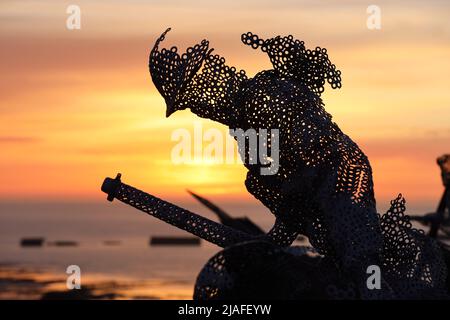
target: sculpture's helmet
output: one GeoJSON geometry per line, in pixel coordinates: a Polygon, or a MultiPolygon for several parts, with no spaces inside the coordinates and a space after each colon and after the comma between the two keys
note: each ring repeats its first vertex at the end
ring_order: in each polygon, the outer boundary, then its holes
{"type": "Polygon", "coordinates": [[[180,56],[175,46],[170,49],[160,49],[159,46],[169,29],[160,36],[150,54],[149,61],[149,67],[153,82],[158,90],[164,98],[167,106],[167,116],[178,110],[189,108],[194,113],[201,117],[217,121],[224,124],[231,125],[235,122],[234,120],[238,115],[236,99],[243,83],[247,78],[243,70],[238,71],[233,67],[226,66],[224,57],[210,54],[213,49],[209,49],[209,43],[206,39],[200,43],[188,48],[186,52],[180,56]]]}
{"type": "MultiPolygon", "coordinates": [[[[227,66],[224,58],[217,55],[212,55],[207,39],[189,48],[180,56],[177,52],[177,47],[172,47],[171,49],[159,48],[160,43],[164,40],[169,28],[157,40],[150,54],[149,61],[149,67],[153,82],[158,90],[165,100],[167,107],[166,115],[170,116],[175,111],[190,108],[192,112],[201,117],[211,119],[232,127],[236,127],[238,119],[242,119],[240,106],[243,96],[249,96],[243,92],[250,80],[243,70],[238,71],[236,68],[227,66]]],[[[341,84],[340,71],[330,62],[326,50],[318,47],[312,51],[305,48],[303,41],[296,40],[291,36],[273,38],[264,40],[249,32],[242,35],[241,41],[255,49],[259,48],[269,56],[276,76],[295,83],[301,83],[318,96],[324,91],[324,86],[327,82],[334,88],[340,88],[341,84]]],[[[263,88],[257,88],[256,92],[260,92],[263,88]]]]}
{"type": "Polygon", "coordinates": [[[187,107],[179,104],[183,99],[185,88],[201,67],[203,61],[208,54],[209,41],[205,40],[193,47],[189,47],[185,53],[180,56],[177,52],[177,48],[173,47],[170,49],[164,49],[159,50],[159,44],[164,40],[166,35],[170,31],[169,27],[157,40],[150,54],[149,61],[149,68],[152,79],[156,87],[165,100],[167,108],[166,113],[167,117],[177,110],[185,109],[187,107]]]}

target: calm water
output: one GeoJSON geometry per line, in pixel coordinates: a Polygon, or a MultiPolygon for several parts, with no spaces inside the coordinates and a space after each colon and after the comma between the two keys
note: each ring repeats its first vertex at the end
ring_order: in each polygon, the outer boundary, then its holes
{"type": "MultiPolygon", "coordinates": [[[[204,263],[221,249],[203,241],[200,247],[152,247],[148,245],[150,236],[159,235],[186,235],[187,233],[168,225],[117,201],[105,203],[32,203],[28,202],[0,203],[0,264],[51,273],[62,278],[66,277],[65,271],[68,265],[78,265],[82,272],[82,277],[100,278],[107,281],[116,281],[120,279],[130,279],[136,281],[156,281],[161,284],[156,290],[160,292],[165,291],[171,293],[172,287],[164,286],[166,282],[176,283],[184,288],[185,296],[190,296],[197,275],[204,263]],[[59,247],[47,245],[37,248],[22,248],[19,240],[24,237],[43,237],[49,242],[59,240],[78,241],[78,247],[59,247]],[[119,245],[107,246],[103,241],[120,241],[119,245]]],[[[267,230],[273,223],[273,217],[267,210],[256,202],[249,204],[217,204],[234,216],[246,215],[267,230]]],[[[199,204],[191,202],[178,204],[192,211],[215,220],[215,216],[199,204]]],[[[409,207],[408,213],[424,209],[413,210],[409,207]]]]}
{"type": "MultiPolygon", "coordinates": [[[[104,279],[113,281],[119,278],[150,280],[176,281],[192,287],[199,271],[208,259],[221,249],[204,241],[200,247],[151,247],[147,244],[151,235],[186,235],[187,233],[159,221],[117,201],[110,203],[103,203],[0,203],[0,263],[31,268],[64,276],[67,266],[74,264],[80,266],[83,276],[100,276],[104,279]],[[47,245],[36,248],[24,248],[19,245],[21,237],[45,237],[46,241],[67,240],[76,241],[80,244],[75,247],[59,247],[47,245]],[[120,240],[120,245],[111,246],[105,245],[103,241],[120,240]]],[[[245,213],[267,229],[274,222],[271,216],[262,206],[229,204],[222,207],[236,216],[245,213]]],[[[188,209],[213,219],[214,215],[195,203],[183,204],[188,209]]]]}

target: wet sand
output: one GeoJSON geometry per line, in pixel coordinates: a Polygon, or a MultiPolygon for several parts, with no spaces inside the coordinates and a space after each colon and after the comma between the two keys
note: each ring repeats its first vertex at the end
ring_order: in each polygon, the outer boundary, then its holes
{"type": "Polygon", "coordinates": [[[0,299],[115,299],[191,299],[193,290],[192,285],[181,281],[153,280],[145,280],[139,281],[132,279],[120,278],[113,281],[109,280],[102,276],[91,275],[83,276],[82,280],[81,289],[76,289],[68,290],[66,284],[66,278],[59,276],[47,271],[35,270],[14,265],[0,265],[0,299]]]}

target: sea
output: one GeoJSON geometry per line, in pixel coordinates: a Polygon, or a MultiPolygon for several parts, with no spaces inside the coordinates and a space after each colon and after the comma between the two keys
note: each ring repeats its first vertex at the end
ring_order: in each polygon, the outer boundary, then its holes
{"type": "MultiPolygon", "coordinates": [[[[149,244],[151,236],[188,236],[187,232],[178,229],[116,200],[112,202],[32,202],[28,201],[0,202],[0,298],[38,298],[49,289],[56,289],[63,290],[68,277],[67,268],[73,265],[80,267],[81,284],[86,283],[90,286],[110,284],[110,291],[121,284],[127,284],[128,290],[122,297],[130,298],[129,292],[138,293],[137,297],[163,299],[191,299],[196,278],[205,263],[222,248],[202,240],[200,246],[153,246],[149,244]],[[37,247],[25,247],[20,245],[23,238],[45,238],[44,245],[37,247]],[[73,246],[59,246],[54,244],[61,241],[73,242],[73,246]],[[33,295],[27,295],[30,291],[30,281],[37,293],[33,295]],[[35,283],[40,281],[45,285],[39,287],[35,283]],[[25,286],[19,287],[22,282],[25,286]]],[[[267,231],[274,222],[273,216],[262,205],[235,203],[227,203],[221,207],[234,217],[247,216],[267,231]]],[[[217,222],[217,217],[202,205],[193,202],[177,204],[217,222]]]]}
{"type": "MultiPolygon", "coordinates": [[[[23,200],[25,201],[0,201],[0,299],[41,299],[49,293],[67,293],[68,267],[76,265],[80,269],[80,285],[90,289],[84,298],[141,299],[192,299],[196,278],[205,263],[222,249],[203,240],[199,246],[150,246],[150,238],[154,236],[187,236],[187,233],[118,201],[108,202],[48,202],[23,200]],[[25,247],[20,245],[23,238],[45,238],[43,245],[38,247],[25,247]],[[73,242],[73,246],[59,246],[54,244],[59,241],[73,242]]],[[[233,217],[247,217],[267,231],[274,224],[274,217],[269,211],[255,200],[254,202],[235,202],[217,203],[233,217]]],[[[190,202],[176,204],[217,222],[216,215],[194,200],[190,202]]],[[[417,212],[425,209],[417,207],[417,212]]]]}

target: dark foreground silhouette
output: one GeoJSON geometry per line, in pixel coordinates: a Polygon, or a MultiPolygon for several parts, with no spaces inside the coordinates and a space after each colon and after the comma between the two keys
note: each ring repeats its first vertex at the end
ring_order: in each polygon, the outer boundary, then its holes
{"type": "MultiPolygon", "coordinates": [[[[106,178],[102,188],[111,201],[116,198],[149,214],[220,246],[226,248],[209,260],[199,275],[193,297],[201,299],[251,298],[396,299],[414,299],[447,298],[447,270],[442,249],[436,241],[419,230],[412,228],[409,217],[405,213],[405,201],[401,195],[391,202],[391,208],[382,217],[376,212],[371,166],[366,156],[352,140],[340,130],[326,111],[320,96],[327,82],[335,89],[341,86],[340,72],[330,61],[325,48],[307,49],[302,41],[296,40],[291,36],[263,40],[251,33],[242,34],[242,43],[267,53],[274,69],[259,72],[254,78],[248,78],[245,73],[225,64],[225,59],[213,54],[206,39],[179,55],[175,46],[169,50],[159,48],[169,29],[159,38],[150,54],[149,67],[154,84],[166,101],[168,117],[175,111],[188,108],[198,116],[220,122],[232,129],[279,130],[279,168],[262,174],[270,160],[268,154],[256,163],[249,161],[253,147],[238,145],[248,172],[245,183],[248,191],[275,215],[277,221],[266,235],[258,235],[214,222],[122,183],[119,176],[115,179],[106,178]],[[314,249],[290,246],[299,234],[307,236],[314,249]],[[379,279],[369,284],[367,270],[380,269],[379,279]]],[[[268,136],[264,142],[269,148],[275,145],[274,137],[268,136]]]]}
{"type": "Polygon", "coordinates": [[[439,236],[443,238],[450,238],[450,155],[447,154],[442,156],[437,159],[437,163],[441,170],[441,174],[442,180],[444,187],[444,191],[440,201],[437,208],[436,212],[429,213],[421,216],[412,217],[412,219],[430,227],[429,236],[435,238],[439,236]],[[441,231],[441,234],[438,232],[441,231]]]}

